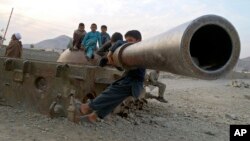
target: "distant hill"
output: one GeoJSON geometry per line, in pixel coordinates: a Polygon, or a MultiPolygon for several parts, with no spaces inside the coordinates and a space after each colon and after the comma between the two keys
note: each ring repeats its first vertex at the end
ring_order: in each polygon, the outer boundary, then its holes
{"type": "Polygon", "coordinates": [[[33,48],[31,44],[24,44],[23,47],[25,48],[29,48],[41,50],[45,50],[52,51],[61,52],[66,49],[68,48],[68,46],[72,44],[72,38],[69,37],[65,35],[63,35],[56,37],[56,38],[44,40],[37,43],[33,44],[33,48]]]}
{"type": "Polygon", "coordinates": [[[248,58],[241,59],[239,60],[236,68],[236,72],[237,71],[243,72],[242,71],[250,72],[250,57],[246,57],[248,58]]]}

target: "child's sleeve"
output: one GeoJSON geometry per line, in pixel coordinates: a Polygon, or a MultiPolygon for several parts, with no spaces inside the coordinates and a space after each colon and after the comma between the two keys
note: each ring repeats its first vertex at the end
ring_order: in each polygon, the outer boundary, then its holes
{"type": "Polygon", "coordinates": [[[84,37],[81,44],[83,46],[87,45],[86,44],[87,39],[88,41],[89,36],[88,32],[84,37]]]}
{"type": "Polygon", "coordinates": [[[103,47],[102,46],[101,34],[99,32],[98,36],[98,40],[99,48],[103,47]]]}
{"type": "Polygon", "coordinates": [[[121,40],[117,40],[119,41],[115,42],[115,44],[109,48],[109,52],[110,50],[113,54],[115,51],[115,50],[125,43],[125,42],[121,40]]]}
{"type": "Polygon", "coordinates": [[[105,41],[105,42],[109,42],[107,41],[111,40],[110,35],[108,33],[105,41]]]}

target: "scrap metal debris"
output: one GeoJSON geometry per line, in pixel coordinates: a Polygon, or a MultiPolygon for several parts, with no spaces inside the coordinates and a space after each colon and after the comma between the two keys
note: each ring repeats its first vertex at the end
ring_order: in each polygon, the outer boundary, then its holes
{"type": "Polygon", "coordinates": [[[241,80],[233,80],[230,85],[231,86],[237,88],[250,88],[250,85],[247,83],[241,80]]]}

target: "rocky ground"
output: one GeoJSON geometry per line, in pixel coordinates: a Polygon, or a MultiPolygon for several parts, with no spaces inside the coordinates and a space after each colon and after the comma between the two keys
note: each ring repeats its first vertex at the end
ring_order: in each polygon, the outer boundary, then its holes
{"type": "MultiPolygon", "coordinates": [[[[162,76],[161,80],[167,84],[165,95],[169,102],[165,104],[159,102],[154,99],[149,99],[147,104],[144,109],[130,114],[128,118],[122,118],[118,116],[110,116],[107,120],[94,124],[87,123],[83,122],[78,125],[68,121],[64,118],[56,119],[50,119],[45,116],[39,114],[27,112],[27,111],[4,106],[0,106],[0,140],[3,141],[80,141],[95,141],[99,140],[108,141],[168,141],[228,141],[229,139],[229,124],[250,124],[250,96],[249,79],[242,80],[232,83],[232,80],[224,80],[208,81],[178,77],[172,77],[162,76]]],[[[157,88],[152,91],[153,95],[157,93],[157,88]]]]}

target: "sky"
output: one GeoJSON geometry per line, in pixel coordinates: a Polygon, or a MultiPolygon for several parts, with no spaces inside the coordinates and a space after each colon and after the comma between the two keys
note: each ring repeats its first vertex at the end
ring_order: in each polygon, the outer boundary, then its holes
{"type": "Polygon", "coordinates": [[[89,32],[91,23],[95,23],[100,26],[103,25],[108,25],[108,33],[120,32],[124,34],[126,31],[134,29],[140,30],[144,39],[146,39],[166,31],[174,27],[203,15],[212,14],[222,16],[229,20],[235,27],[240,35],[241,43],[241,54],[240,58],[244,58],[250,56],[250,4],[250,0],[168,0],[142,0],[138,1],[132,0],[0,0],[0,34],[4,35],[1,30],[6,28],[11,9],[14,8],[8,32],[7,32],[5,44],[7,44],[11,36],[14,32],[20,32],[22,35],[22,42],[25,44],[32,44],[47,39],[54,38],[61,35],[67,35],[72,37],[73,32],[77,27],[80,22],[84,23],[88,32],[89,32]]]}

